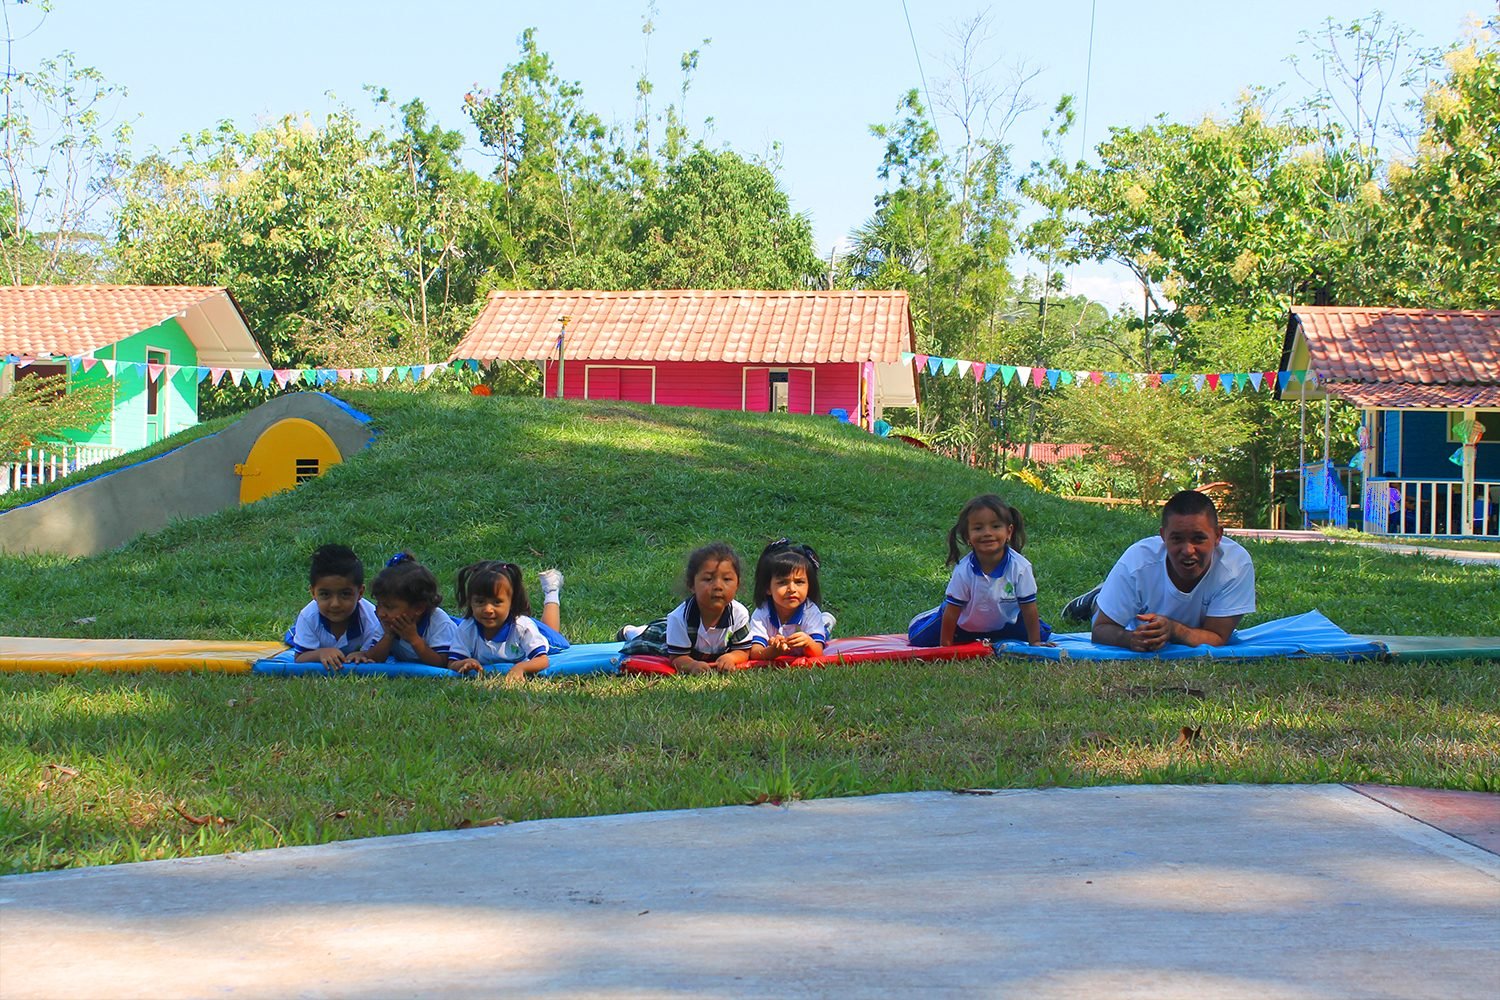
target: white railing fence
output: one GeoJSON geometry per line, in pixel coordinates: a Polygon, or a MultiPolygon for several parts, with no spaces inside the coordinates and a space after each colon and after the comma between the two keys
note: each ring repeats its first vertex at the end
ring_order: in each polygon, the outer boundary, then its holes
{"type": "Polygon", "coordinates": [[[49,444],[30,447],[13,455],[8,462],[0,463],[0,494],[58,480],[71,473],[99,463],[124,453],[125,449],[98,445],[49,444]]]}
{"type": "Polygon", "coordinates": [[[1366,481],[1363,500],[1364,528],[1367,532],[1390,535],[1465,535],[1488,538],[1500,538],[1500,483],[1482,481],[1473,483],[1471,500],[1466,503],[1464,483],[1452,480],[1430,480],[1381,479],[1366,481]]]}

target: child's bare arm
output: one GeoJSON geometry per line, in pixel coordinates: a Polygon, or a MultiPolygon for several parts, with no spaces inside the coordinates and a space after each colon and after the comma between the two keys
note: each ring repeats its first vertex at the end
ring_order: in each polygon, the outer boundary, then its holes
{"type": "Polygon", "coordinates": [[[1040,618],[1036,603],[1032,602],[1021,605],[1020,612],[1026,630],[1028,644],[1033,646],[1052,645],[1051,643],[1044,643],[1041,636],[1040,618]]]}
{"type": "Polygon", "coordinates": [[[342,651],[333,646],[299,652],[294,658],[294,662],[304,663],[309,662],[318,662],[330,669],[336,668],[344,663],[346,658],[342,651]]]}
{"type": "Polygon", "coordinates": [[[530,659],[521,661],[511,666],[507,672],[506,683],[518,683],[524,681],[527,676],[538,673],[548,668],[549,662],[548,655],[544,653],[530,659]]]}
{"type": "Polygon", "coordinates": [[[689,655],[684,654],[671,657],[671,664],[679,673],[698,674],[705,672],[709,669],[709,665],[689,655]]]}
{"type": "Polygon", "coordinates": [[[714,662],[713,667],[719,670],[731,670],[738,669],[750,660],[750,651],[743,649],[728,651],[720,655],[714,662]]]}
{"type": "Polygon", "coordinates": [[[940,646],[950,646],[954,644],[957,626],[957,621],[962,609],[957,605],[949,603],[944,603],[940,627],[940,646]]]}

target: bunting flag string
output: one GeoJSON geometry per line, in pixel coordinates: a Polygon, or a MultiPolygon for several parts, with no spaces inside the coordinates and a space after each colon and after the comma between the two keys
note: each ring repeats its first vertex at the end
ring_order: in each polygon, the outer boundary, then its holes
{"type": "Polygon", "coordinates": [[[1089,383],[1123,389],[1166,388],[1181,392],[1221,391],[1225,393],[1285,390],[1290,383],[1295,382],[1311,386],[1316,384],[1316,374],[1308,370],[1179,373],[1171,372],[1151,373],[1061,369],[1045,366],[1020,366],[949,358],[912,352],[901,352],[901,364],[916,364],[917,371],[931,376],[946,375],[971,376],[977,384],[998,379],[1002,386],[1032,387],[1050,390],[1089,383]]]}
{"type": "Polygon", "coordinates": [[[7,354],[0,358],[0,365],[14,365],[23,369],[33,364],[66,365],[69,373],[90,372],[97,367],[109,378],[145,380],[158,385],[188,377],[198,384],[256,387],[274,385],[284,390],[298,384],[316,387],[342,382],[364,382],[375,384],[392,381],[417,383],[443,371],[480,373],[492,363],[474,359],[457,359],[449,362],[358,368],[289,368],[285,369],[214,367],[127,361],[99,358],[85,355],[37,357],[7,354]]]}
{"type": "MultiPolygon", "coordinates": [[[[1286,391],[1290,383],[1316,384],[1316,375],[1309,370],[1176,373],[1126,373],[1107,371],[1062,369],[1049,366],[1022,366],[945,357],[902,351],[901,364],[915,364],[917,372],[933,376],[969,378],[980,384],[999,380],[1002,385],[1051,390],[1089,383],[1123,389],[1165,388],[1183,392],[1222,391],[1229,394],[1237,392],[1286,391]]],[[[394,381],[418,383],[444,370],[479,373],[492,363],[477,359],[456,359],[450,362],[354,368],[246,368],[190,366],[96,358],[87,355],[43,357],[6,354],[1,361],[24,368],[33,364],[65,364],[70,373],[102,371],[106,377],[146,380],[159,385],[185,377],[213,386],[274,386],[285,389],[297,384],[316,387],[342,382],[380,384],[394,381]]]]}

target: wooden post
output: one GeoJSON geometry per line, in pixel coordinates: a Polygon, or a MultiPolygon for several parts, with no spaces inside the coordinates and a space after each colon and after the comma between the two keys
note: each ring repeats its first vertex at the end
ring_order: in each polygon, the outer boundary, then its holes
{"type": "MultiPolygon", "coordinates": [[[[1461,525],[1461,535],[1472,535],[1474,526],[1474,498],[1476,455],[1477,447],[1473,440],[1474,436],[1471,431],[1463,435],[1462,448],[1462,456],[1461,525]]],[[[1471,424],[1478,419],[1478,411],[1473,408],[1466,408],[1463,412],[1463,418],[1466,424],[1471,424]]]]}

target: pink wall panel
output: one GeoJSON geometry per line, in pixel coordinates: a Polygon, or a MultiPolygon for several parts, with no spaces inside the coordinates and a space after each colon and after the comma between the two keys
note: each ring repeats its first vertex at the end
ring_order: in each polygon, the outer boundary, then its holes
{"type": "MultiPolygon", "coordinates": [[[[750,366],[720,362],[656,362],[655,366],[655,403],[667,405],[740,410],[743,397],[746,409],[764,412],[767,406],[766,389],[768,366],[763,364],[750,366]],[[744,369],[751,369],[747,380],[744,369]]],[[[806,384],[813,412],[825,414],[834,408],[843,408],[855,415],[858,405],[858,365],[851,363],[788,366],[795,410],[805,411],[801,387],[806,384]]],[[[609,362],[568,360],[564,380],[566,398],[584,399],[585,363],[593,370],[588,374],[591,398],[646,399],[650,384],[650,371],[625,367],[643,362],[619,361],[619,367],[609,362]]],[[[546,396],[556,397],[556,363],[546,365],[546,396]]]]}

